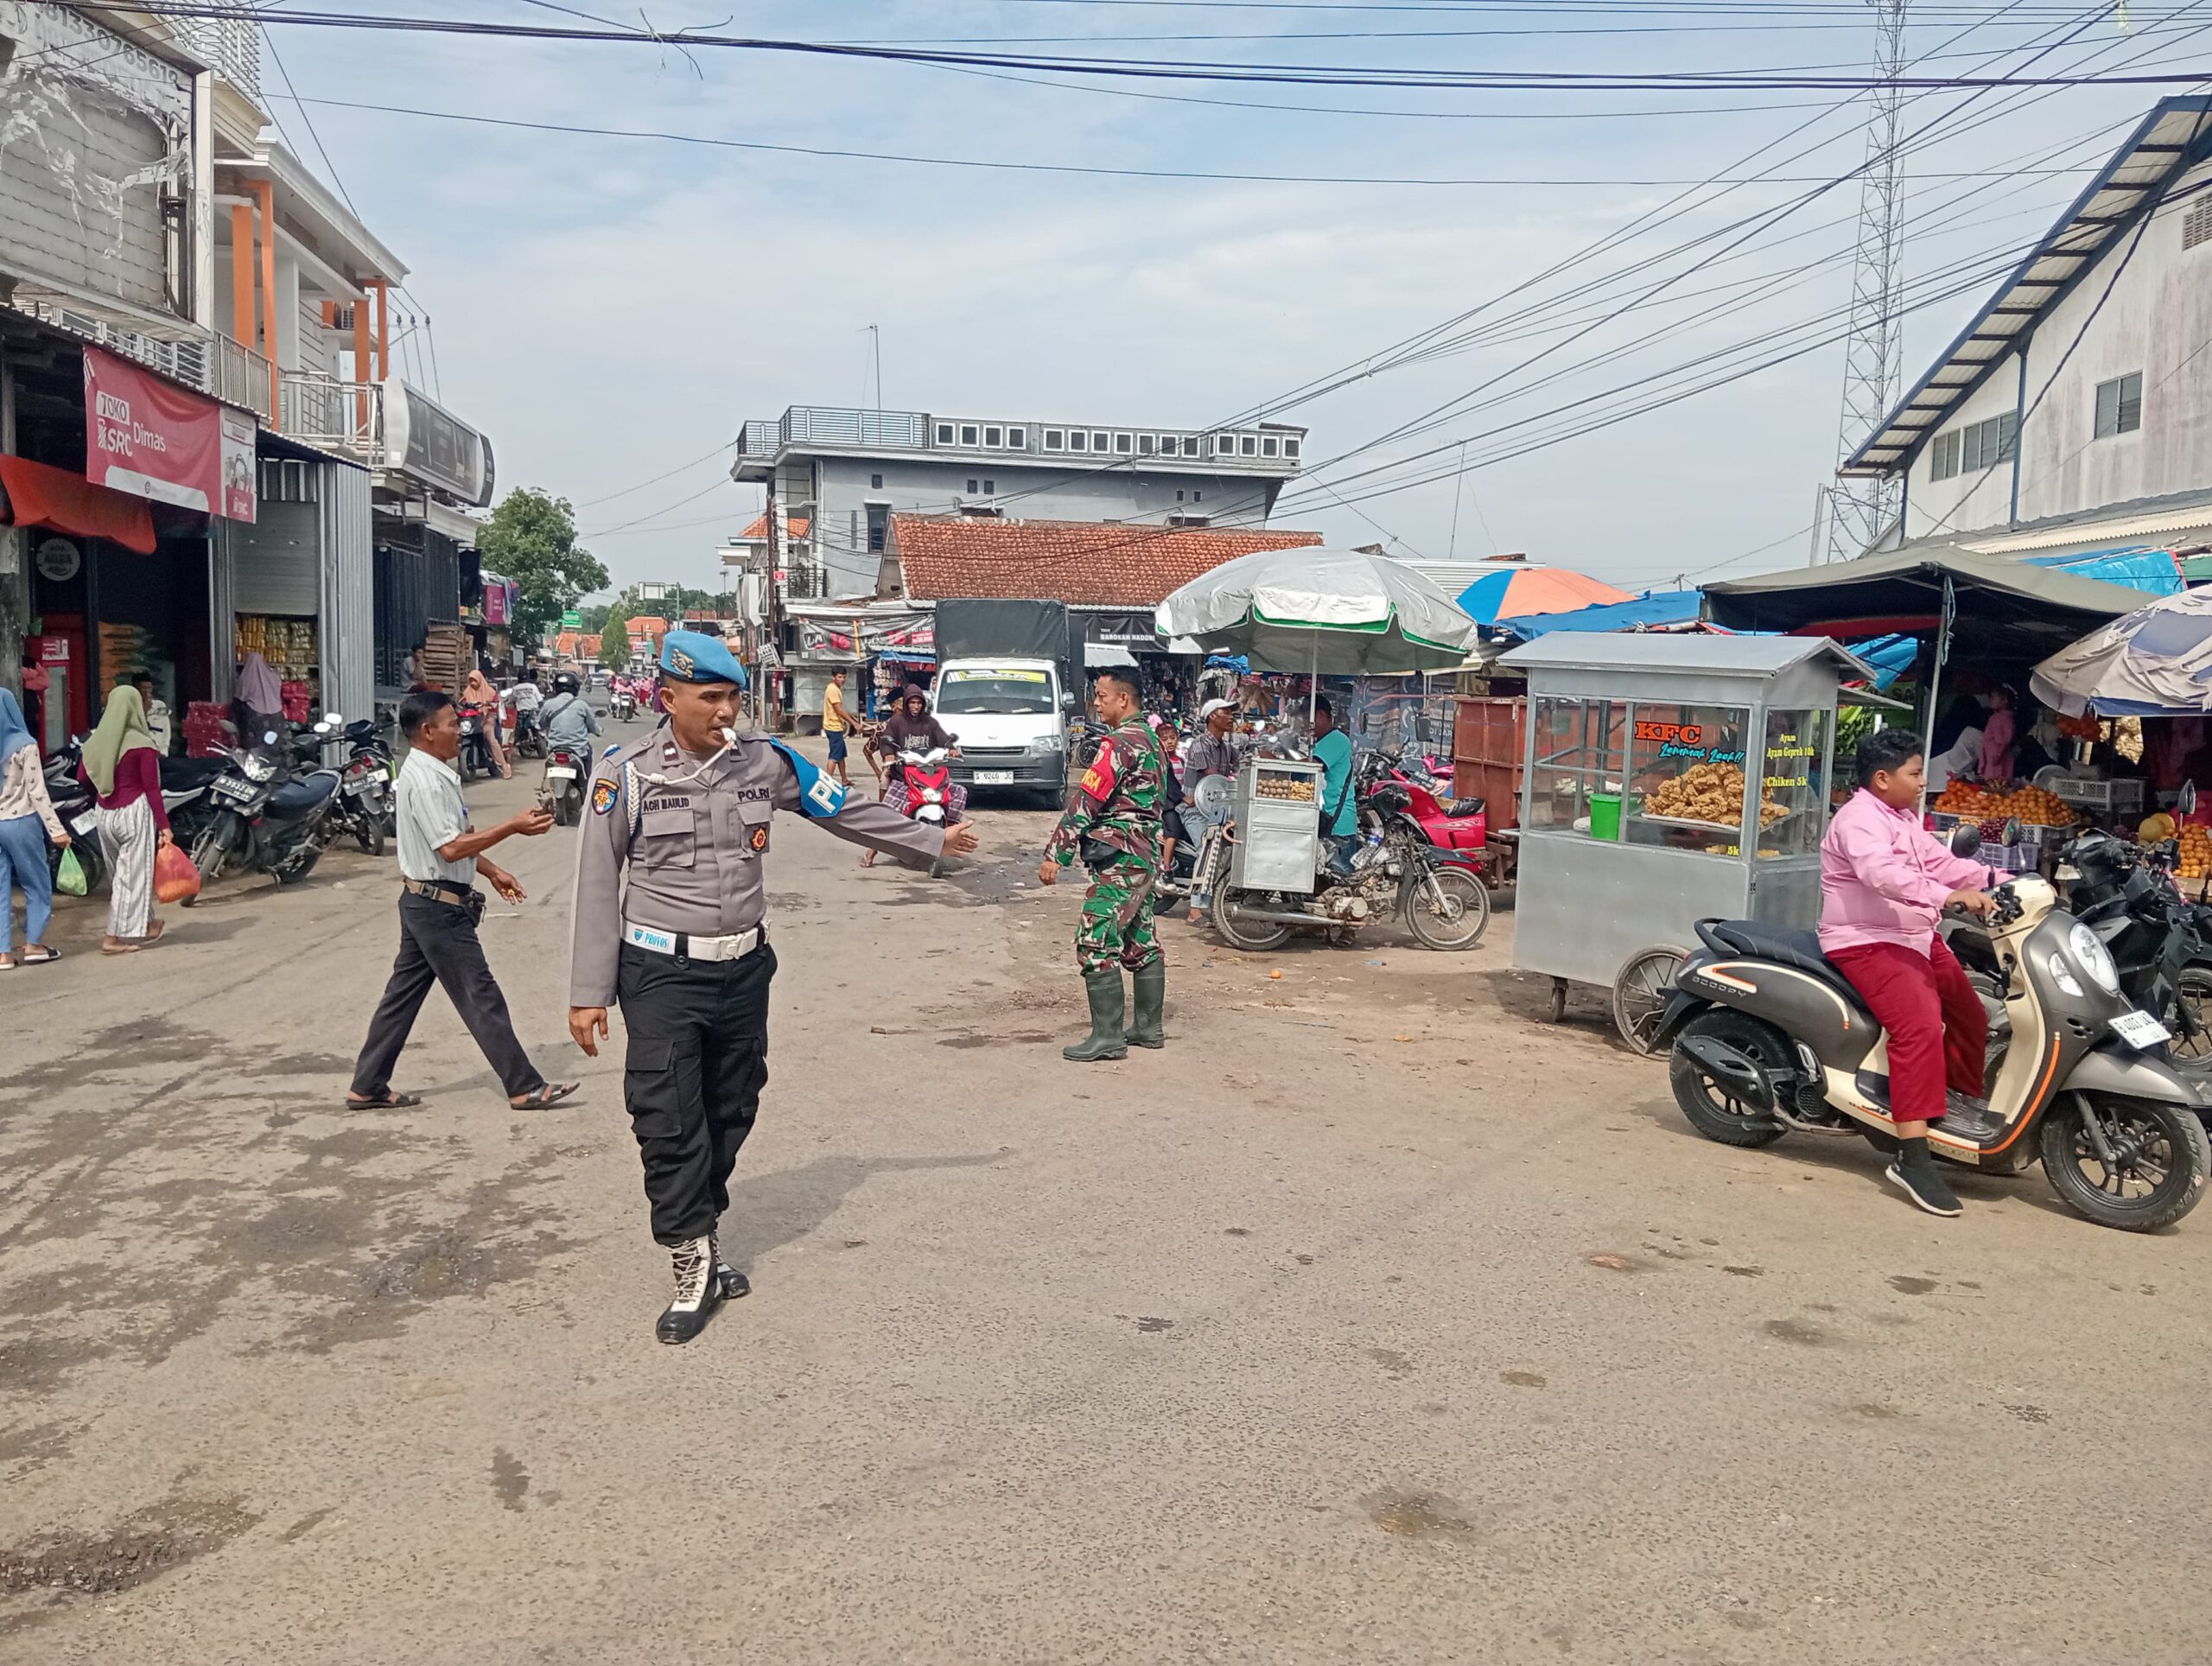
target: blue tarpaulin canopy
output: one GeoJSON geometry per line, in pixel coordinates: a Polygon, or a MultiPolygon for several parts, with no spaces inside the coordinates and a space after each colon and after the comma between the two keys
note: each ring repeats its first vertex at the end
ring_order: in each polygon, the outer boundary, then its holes
{"type": "Polygon", "coordinates": [[[1624,601],[1597,605],[1561,613],[1531,614],[1497,620],[1496,628],[1529,640],[1554,632],[1608,632],[1681,626],[1699,620],[1703,596],[1697,589],[1648,593],[1624,601]]]}

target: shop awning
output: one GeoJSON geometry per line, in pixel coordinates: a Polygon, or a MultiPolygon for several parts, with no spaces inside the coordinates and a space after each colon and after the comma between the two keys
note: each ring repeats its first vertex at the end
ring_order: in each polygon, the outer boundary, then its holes
{"type": "Polygon", "coordinates": [[[1777,632],[1853,640],[1891,633],[1932,634],[1942,621],[1947,582],[1955,597],[1954,652],[2001,659],[2037,660],[2142,605],[2143,592],[2003,556],[1979,555],[1948,545],[1884,553],[1845,562],[1711,584],[1705,588],[1712,620],[1732,629],[1777,632]]]}
{"type": "Polygon", "coordinates": [[[0,486],[5,489],[11,523],[20,526],[42,526],[79,537],[107,539],[143,555],[154,554],[157,544],[148,500],[102,486],[68,471],[10,455],[0,455],[0,486]]]}

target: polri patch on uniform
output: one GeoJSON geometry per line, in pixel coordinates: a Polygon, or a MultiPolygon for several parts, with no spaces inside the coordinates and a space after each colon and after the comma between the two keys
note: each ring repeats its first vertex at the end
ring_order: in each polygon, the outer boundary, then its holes
{"type": "Polygon", "coordinates": [[[764,823],[755,827],[749,837],[749,846],[755,854],[765,853],[769,846],[769,826],[764,823]]]}
{"type": "Polygon", "coordinates": [[[591,794],[591,806],[594,813],[602,816],[609,812],[619,793],[619,786],[615,781],[602,778],[594,781],[591,794]]]}

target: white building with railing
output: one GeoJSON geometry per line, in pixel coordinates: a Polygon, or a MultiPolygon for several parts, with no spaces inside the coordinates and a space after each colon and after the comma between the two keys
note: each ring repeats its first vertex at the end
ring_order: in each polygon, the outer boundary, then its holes
{"type": "Polygon", "coordinates": [[[776,419],[745,423],[732,477],[766,486],[772,527],[804,518],[811,533],[803,550],[785,545],[785,594],[804,598],[873,594],[895,514],[968,515],[1076,521],[1252,527],[1264,525],[1283,486],[1301,470],[1306,429],[1278,424],[1249,424],[1200,429],[793,405],[776,419]]]}

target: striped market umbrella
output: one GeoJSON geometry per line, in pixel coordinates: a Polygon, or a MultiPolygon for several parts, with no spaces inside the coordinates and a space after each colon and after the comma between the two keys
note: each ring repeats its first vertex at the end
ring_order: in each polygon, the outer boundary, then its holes
{"type": "Polygon", "coordinates": [[[1581,573],[1565,569],[1538,567],[1503,563],[1497,572],[1483,575],[1467,587],[1457,598],[1457,607],[1482,626],[1496,626],[1500,620],[1572,612],[1587,607],[1630,601],[1629,594],[1581,573]]]}

